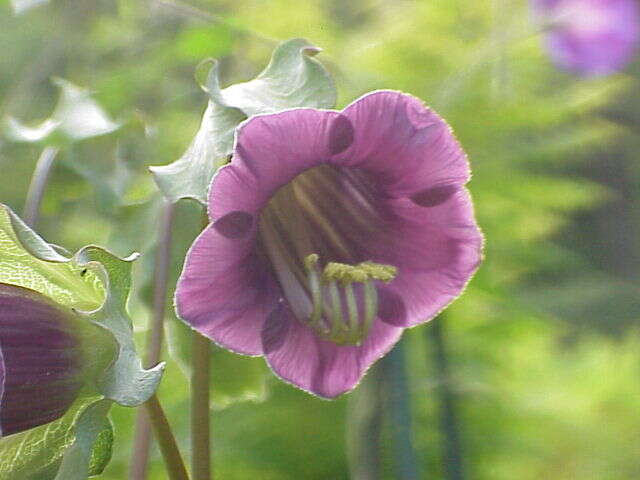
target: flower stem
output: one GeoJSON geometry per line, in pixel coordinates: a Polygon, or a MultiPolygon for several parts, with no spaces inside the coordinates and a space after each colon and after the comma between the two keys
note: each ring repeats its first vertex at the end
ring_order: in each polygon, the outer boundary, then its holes
{"type": "Polygon", "coordinates": [[[413,446],[411,423],[411,416],[410,395],[405,360],[405,342],[401,340],[383,361],[387,396],[387,410],[390,415],[391,433],[396,471],[396,478],[400,480],[416,480],[423,478],[420,474],[420,469],[413,446]]]}
{"type": "MultiPolygon", "coordinates": [[[[145,360],[145,366],[150,367],[155,366],[160,360],[164,331],[169,270],[171,255],[172,231],[175,208],[172,203],[164,201],[158,232],[158,242],[155,261],[154,280],[153,312],[147,340],[147,348],[145,360]]],[[[142,480],[146,478],[151,440],[151,425],[144,409],[138,409],[135,425],[134,447],[132,455],[129,476],[130,480],[142,480]]]]}
{"type": "Polygon", "coordinates": [[[465,478],[461,447],[454,395],[451,389],[450,369],[447,355],[443,329],[443,324],[445,317],[442,313],[438,318],[431,322],[426,331],[427,339],[431,345],[431,349],[433,353],[433,361],[438,377],[438,390],[440,417],[440,427],[444,441],[444,455],[443,464],[446,480],[461,480],[465,478]]]}
{"type": "Polygon", "coordinates": [[[44,192],[48,182],[54,161],[59,149],[55,147],[45,147],[37,161],[28,191],[23,212],[23,219],[30,227],[35,228],[39,218],[39,212],[44,192]]]}
{"type": "Polygon", "coordinates": [[[354,392],[349,396],[347,406],[346,440],[349,468],[349,477],[353,480],[377,480],[381,478],[380,465],[380,446],[383,408],[381,393],[382,378],[380,366],[376,365],[369,372],[354,392]]]}
{"type": "Polygon", "coordinates": [[[192,471],[194,480],[207,480],[211,478],[210,442],[209,395],[209,384],[210,340],[193,330],[192,335],[192,363],[191,386],[191,428],[192,450],[192,471]]]}
{"type": "Polygon", "coordinates": [[[144,405],[154,430],[155,436],[158,443],[165,462],[168,474],[170,480],[189,480],[188,474],[167,419],[155,393],[144,405]]]}

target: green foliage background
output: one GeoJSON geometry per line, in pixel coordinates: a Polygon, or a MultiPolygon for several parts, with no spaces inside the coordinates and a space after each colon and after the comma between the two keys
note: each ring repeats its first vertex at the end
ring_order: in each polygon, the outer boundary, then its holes
{"type": "MultiPolygon", "coordinates": [[[[93,90],[95,99],[124,127],[110,134],[76,143],[61,155],[45,197],[39,231],[48,241],[74,251],[89,243],[105,245],[121,256],[136,250],[144,254],[135,267],[135,296],[130,307],[142,347],[145,337],[160,198],[147,166],[170,163],[181,156],[197,130],[207,100],[194,79],[194,68],[204,57],[218,58],[223,85],[250,79],[264,67],[277,41],[302,36],[324,49],[318,57],[336,77],[341,107],[369,89],[400,89],[422,98],[449,121],[470,157],[474,174],[470,187],[486,238],[486,261],[472,283],[443,319],[468,477],[483,480],[573,479],[614,480],[640,478],[640,332],[637,325],[640,314],[640,133],[639,60],[624,73],[603,79],[581,79],[556,70],[548,61],[525,0],[473,2],[466,0],[307,0],[201,0],[188,5],[167,0],[54,0],[15,16],[8,1],[0,4],[0,114],[35,122],[50,115],[59,94],[50,79],[58,76],[93,90]]],[[[348,399],[320,401],[264,375],[261,363],[216,350],[214,360],[214,468],[219,479],[348,479],[344,416],[348,399]]],[[[413,414],[414,447],[427,478],[442,478],[442,437],[436,391],[439,384],[427,325],[408,331],[405,340],[413,414]]],[[[0,140],[0,200],[20,212],[40,147],[0,140]]],[[[180,366],[165,353],[169,365],[159,391],[180,441],[188,454],[188,388],[180,366]]],[[[101,479],[125,479],[132,445],[134,410],[112,408],[115,433],[114,457],[101,479]]],[[[172,274],[175,283],[185,250],[197,232],[200,212],[195,204],[187,202],[178,207],[172,274]]],[[[386,479],[395,477],[387,423],[382,441],[382,468],[386,479]]],[[[154,449],[150,478],[166,479],[160,455],[154,449]]]]}

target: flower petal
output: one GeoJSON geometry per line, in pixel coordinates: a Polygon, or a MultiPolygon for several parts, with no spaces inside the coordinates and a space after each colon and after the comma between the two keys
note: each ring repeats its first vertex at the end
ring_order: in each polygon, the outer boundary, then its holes
{"type": "Polygon", "coordinates": [[[309,392],[325,398],[334,398],[354,388],[359,382],[371,364],[388,352],[399,339],[403,330],[380,321],[375,322],[370,333],[361,346],[339,346],[331,342],[319,339],[313,331],[296,319],[291,310],[285,306],[277,310],[277,315],[270,316],[270,321],[276,326],[265,325],[265,330],[280,330],[285,338],[280,340],[278,347],[266,353],[267,362],[272,369],[281,379],[309,392]]]}
{"type": "Polygon", "coordinates": [[[355,101],[343,111],[344,116],[350,119],[355,129],[355,138],[352,145],[334,160],[337,165],[358,167],[376,174],[384,184],[387,194],[394,197],[409,196],[430,188],[465,184],[469,178],[469,168],[466,156],[444,120],[415,97],[392,91],[378,91],[366,95],[355,101]]]}
{"type": "Polygon", "coordinates": [[[398,267],[398,276],[385,289],[401,298],[403,303],[402,319],[389,315],[384,320],[394,325],[413,326],[431,319],[452,301],[460,295],[480,264],[482,257],[483,237],[474,221],[472,204],[468,192],[464,188],[437,207],[425,208],[405,201],[401,206],[396,205],[396,212],[407,217],[422,218],[422,226],[408,224],[400,225],[395,229],[391,229],[394,239],[388,239],[397,247],[380,254],[374,261],[392,263],[398,267]]]}
{"type": "Polygon", "coordinates": [[[63,309],[44,296],[32,290],[11,285],[0,284],[0,437],[20,432],[52,421],[63,416],[77,396],[83,384],[83,354],[73,312],[63,309]]]}
{"type": "Polygon", "coordinates": [[[588,76],[607,75],[622,69],[631,59],[640,42],[640,8],[634,0],[556,0],[552,2],[548,0],[535,0],[533,4],[537,14],[550,23],[551,27],[546,37],[547,49],[554,62],[561,67],[588,76]]]}
{"type": "Polygon", "coordinates": [[[255,227],[255,221],[241,238],[228,235],[227,227],[217,228],[215,223],[207,227],[196,240],[188,253],[183,271],[176,288],[176,306],[178,314],[185,322],[223,347],[236,352],[249,355],[258,355],[262,353],[262,344],[260,334],[264,320],[273,309],[280,295],[278,286],[264,262],[254,251],[255,237],[255,227]]]}
{"type": "Polygon", "coordinates": [[[278,189],[309,168],[329,161],[333,153],[346,149],[353,140],[353,127],[348,119],[338,112],[307,109],[295,109],[274,114],[254,116],[239,127],[233,160],[231,164],[221,169],[212,182],[209,195],[209,214],[212,219],[216,219],[234,210],[242,210],[253,214],[266,203],[278,189]]]}

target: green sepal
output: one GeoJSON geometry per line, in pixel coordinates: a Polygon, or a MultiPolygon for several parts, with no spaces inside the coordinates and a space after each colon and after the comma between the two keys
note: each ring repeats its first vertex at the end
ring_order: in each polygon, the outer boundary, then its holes
{"type": "Polygon", "coordinates": [[[25,432],[0,439],[0,480],[20,478],[44,480],[85,479],[92,472],[101,471],[108,461],[113,437],[107,417],[109,406],[114,402],[127,406],[135,406],[145,402],[155,391],[162,375],[163,363],[150,370],[144,370],[134,347],[132,325],[125,308],[130,288],[131,262],[136,258],[121,259],[99,247],[86,247],[70,258],[43,240],[6,206],[0,204],[0,282],[32,289],[73,310],[96,330],[89,348],[91,364],[84,390],[69,411],[61,419],[25,432]],[[19,454],[11,455],[19,439],[19,454]]]}
{"type": "Polygon", "coordinates": [[[215,171],[227,161],[232,152],[236,127],[250,116],[300,107],[319,108],[334,108],[337,95],[330,73],[313,57],[321,50],[303,39],[293,39],[281,43],[274,51],[270,62],[264,71],[251,81],[240,83],[221,89],[219,84],[218,63],[213,60],[204,89],[208,92],[209,102],[199,130],[191,145],[180,159],[168,165],[150,168],[160,189],[167,198],[174,202],[182,198],[192,198],[206,205],[207,190],[215,171]]]}

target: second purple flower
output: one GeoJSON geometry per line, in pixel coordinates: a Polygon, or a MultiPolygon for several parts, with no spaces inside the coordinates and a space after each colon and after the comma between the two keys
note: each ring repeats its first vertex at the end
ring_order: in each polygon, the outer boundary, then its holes
{"type": "Polygon", "coordinates": [[[232,162],[215,175],[209,193],[209,215],[211,223],[193,243],[176,290],[177,312],[184,321],[220,345],[243,355],[263,355],[272,369],[282,379],[319,396],[332,398],[354,388],[371,364],[386,353],[399,339],[404,329],[431,319],[460,294],[481,261],[482,237],[474,219],[472,203],[464,186],[470,177],[466,156],[446,123],[414,97],[391,91],[379,91],[364,96],[340,112],[309,109],[295,109],[251,118],[239,127],[232,162]]]}

